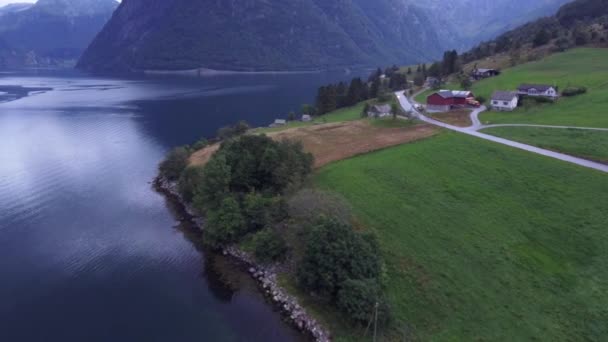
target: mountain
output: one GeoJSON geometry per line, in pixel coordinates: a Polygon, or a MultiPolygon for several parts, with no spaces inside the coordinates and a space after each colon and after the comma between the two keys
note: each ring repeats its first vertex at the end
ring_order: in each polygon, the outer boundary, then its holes
{"type": "Polygon", "coordinates": [[[434,14],[430,17],[435,28],[444,39],[441,43],[446,45],[453,44],[445,48],[454,49],[468,48],[484,40],[491,39],[507,31],[537,18],[553,15],[560,6],[573,0],[538,0],[534,1],[524,0],[459,0],[455,1],[437,0],[427,0],[419,2],[419,6],[434,14]]]}
{"type": "Polygon", "coordinates": [[[462,55],[464,64],[474,62],[494,56],[505,55],[509,56],[512,64],[535,60],[555,52],[560,52],[573,47],[586,45],[608,47],[608,7],[605,0],[577,0],[563,5],[554,15],[545,17],[532,21],[505,33],[492,40],[482,43],[462,55]]]}
{"type": "Polygon", "coordinates": [[[70,61],[75,62],[81,54],[111,16],[118,4],[115,0],[40,0],[35,4],[12,4],[0,8],[0,62],[0,68],[31,66],[47,66],[60,65],[70,61]]]}
{"type": "Polygon", "coordinates": [[[430,22],[425,12],[400,0],[292,0],[270,1],[235,0],[228,1],[206,0],[125,0],[80,60],[78,66],[83,69],[101,71],[125,71],[155,69],[167,70],[204,68],[228,70],[302,70],[359,65],[371,65],[424,60],[440,53],[442,49],[434,32],[428,29],[430,22]]]}
{"type": "Polygon", "coordinates": [[[552,14],[559,6],[570,0],[459,0],[455,1],[435,0],[291,0],[273,1],[233,0],[229,1],[207,0],[125,0],[79,61],[78,67],[86,70],[101,71],[183,70],[201,68],[244,71],[253,70],[306,70],[363,65],[405,64],[431,60],[438,57],[447,49],[463,49],[503,32],[529,18],[552,14]]]}

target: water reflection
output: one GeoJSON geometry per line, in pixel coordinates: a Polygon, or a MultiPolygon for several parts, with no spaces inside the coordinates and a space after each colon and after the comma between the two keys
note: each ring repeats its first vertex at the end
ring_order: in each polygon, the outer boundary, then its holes
{"type": "Polygon", "coordinates": [[[176,221],[172,207],[150,184],[156,173],[156,166],[168,149],[212,134],[221,126],[244,118],[254,124],[265,124],[306,102],[313,101],[317,85],[346,75],[229,76],[204,79],[134,79],[88,78],[81,75],[36,75],[2,74],[0,86],[44,87],[53,89],[34,93],[14,101],[0,103],[0,274],[0,341],[291,341],[303,338],[288,326],[256,290],[256,285],[223,258],[205,254],[199,243],[200,233],[176,221]]]}

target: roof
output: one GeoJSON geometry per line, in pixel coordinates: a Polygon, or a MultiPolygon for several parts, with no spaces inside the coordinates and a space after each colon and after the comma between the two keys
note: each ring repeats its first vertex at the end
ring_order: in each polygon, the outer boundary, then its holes
{"type": "Polygon", "coordinates": [[[518,96],[515,92],[507,91],[495,91],[492,96],[491,100],[502,101],[511,101],[516,97],[518,96]]]}
{"type": "Polygon", "coordinates": [[[498,70],[496,69],[489,69],[483,68],[479,68],[475,70],[477,71],[475,72],[480,73],[484,73],[492,71],[498,72],[498,70]]]}
{"type": "Polygon", "coordinates": [[[437,94],[442,97],[445,98],[467,98],[472,96],[472,92],[468,91],[464,91],[446,90],[440,90],[437,94]]]}
{"type": "Polygon", "coordinates": [[[554,87],[550,85],[536,84],[523,84],[518,87],[518,90],[523,91],[527,91],[531,89],[535,89],[543,92],[551,88],[553,88],[554,87]]]}
{"type": "Polygon", "coordinates": [[[374,105],[370,110],[375,112],[382,113],[390,113],[392,110],[391,106],[387,104],[383,105],[374,105]]]}

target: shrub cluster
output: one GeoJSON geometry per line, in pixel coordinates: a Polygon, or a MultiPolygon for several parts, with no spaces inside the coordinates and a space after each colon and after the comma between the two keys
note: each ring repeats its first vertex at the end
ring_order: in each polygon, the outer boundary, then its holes
{"type": "Polygon", "coordinates": [[[571,97],[579,95],[584,94],[587,92],[587,88],[585,87],[579,87],[569,86],[562,91],[562,95],[566,97],[571,97]]]}
{"type": "MultiPolygon", "coordinates": [[[[331,218],[321,217],[310,231],[307,237],[305,253],[298,268],[298,281],[301,287],[320,296],[333,303],[350,318],[357,322],[364,323],[374,311],[376,304],[386,306],[381,294],[381,280],[383,265],[378,243],[373,235],[358,233],[350,225],[331,218]]],[[[383,319],[388,320],[388,311],[385,310],[383,319]]]]}

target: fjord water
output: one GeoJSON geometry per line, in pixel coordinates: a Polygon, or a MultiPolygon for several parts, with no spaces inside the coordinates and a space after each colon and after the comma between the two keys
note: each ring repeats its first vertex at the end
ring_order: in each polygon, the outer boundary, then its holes
{"type": "Polygon", "coordinates": [[[292,341],[304,338],[286,324],[258,292],[255,285],[234,266],[217,256],[205,255],[196,242],[197,233],[185,224],[180,224],[172,204],[153,190],[151,183],[156,174],[157,164],[170,147],[193,142],[202,136],[212,136],[218,127],[243,119],[255,125],[266,124],[313,99],[318,85],[348,76],[342,74],[240,75],[192,78],[115,79],[56,73],[35,74],[8,73],[0,75],[0,86],[53,88],[0,104],[0,341],[292,341]]]}

